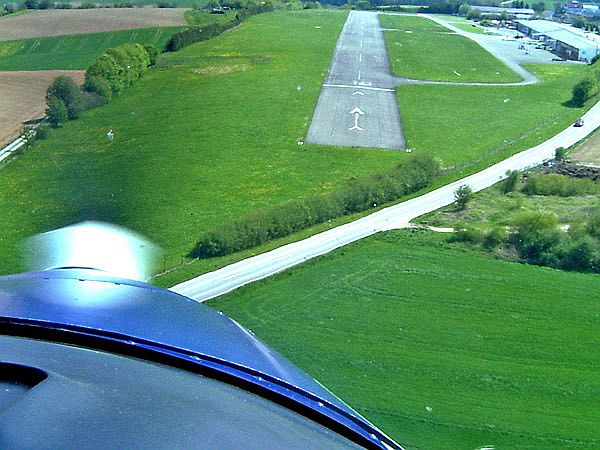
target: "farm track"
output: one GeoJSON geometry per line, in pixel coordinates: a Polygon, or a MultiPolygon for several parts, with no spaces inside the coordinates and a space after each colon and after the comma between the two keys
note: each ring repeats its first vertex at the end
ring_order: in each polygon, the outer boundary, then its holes
{"type": "Polygon", "coordinates": [[[12,141],[20,132],[26,122],[43,116],[46,108],[45,95],[47,88],[54,78],[61,75],[71,76],[78,83],[83,83],[84,71],[76,71],[52,70],[50,71],[20,71],[0,72],[0,97],[2,101],[0,105],[0,148],[12,141]]]}
{"type": "Polygon", "coordinates": [[[184,16],[185,8],[126,8],[122,9],[110,8],[100,8],[85,10],[56,10],[34,11],[12,17],[2,19],[0,30],[0,41],[16,40],[42,37],[93,33],[119,30],[187,25],[184,16]]]}

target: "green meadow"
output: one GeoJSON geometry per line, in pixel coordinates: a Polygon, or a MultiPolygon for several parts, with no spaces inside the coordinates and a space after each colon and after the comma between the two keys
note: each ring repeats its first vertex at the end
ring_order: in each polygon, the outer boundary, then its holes
{"type": "Polygon", "coordinates": [[[0,237],[1,273],[15,271],[18,266],[18,243],[22,237],[85,219],[107,220],[127,226],[148,236],[165,250],[163,265],[167,268],[181,263],[203,232],[219,224],[260,208],[276,205],[287,200],[330,190],[349,178],[385,169],[407,157],[404,153],[372,149],[341,148],[298,144],[305,136],[336,41],[346,17],[345,13],[326,11],[274,13],[252,17],[239,28],[212,40],[194,45],[172,55],[163,55],[160,67],[149,71],[141,81],[107,105],[84,113],[81,118],[51,132],[49,137],[2,169],[0,181],[0,212],[4,231],[0,237]],[[112,128],[115,140],[109,140],[106,135],[112,128]]]}
{"type": "MultiPolygon", "coordinates": [[[[162,55],[157,68],[150,70],[142,80],[107,105],[84,113],[80,119],[70,122],[2,169],[0,184],[0,212],[5,230],[0,238],[0,274],[19,270],[18,243],[25,236],[86,219],[106,220],[125,225],[148,236],[166,251],[160,267],[163,271],[188,263],[185,257],[203,233],[218,225],[261,209],[336,188],[350,178],[385,170],[410,156],[404,153],[375,149],[344,148],[302,144],[346,13],[333,11],[310,11],[293,13],[278,12],[252,17],[238,28],[209,41],[193,45],[177,53],[162,55]],[[115,137],[111,142],[105,134],[112,129],[115,137]]],[[[437,183],[448,182],[543,140],[571,123],[583,110],[563,106],[584,66],[535,66],[543,81],[540,85],[515,87],[401,86],[397,91],[407,143],[416,153],[429,152],[439,158],[445,168],[456,168],[437,183]],[[489,108],[497,104],[490,119],[489,108]]],[[[299,238],[331,226],[326,224],[251,251],[194,263],[157,281],[163,287],[295,238],[299,238]]],[[[344,217],[333,224],[350,220],[344,217]]]]}
{"type": "Polygon", "coordinates": [[[386,29],[385,34],[388,52],[394,74],[405,78],[438,81],[477,82],[516,82],[521,80],[519,76],[473,41],[450,30],[428,19],[420,17],[395,15],[380,15],[381,26],[386,29]]]}
{"type": "Polygon", "coordinates": [[[94,60],[107,49],[127,43],[151,44],[162,50],[171,35],[185,28],[183,27],[164,27],[156,28],[127,30],[78,35],[73,35],[10,41],[0,41],[0,70],[48,70],[55,69],[84,70],[88,68],[94,60]]]}
{"type": "Polygon", "coordinates": [[[600,447],[600,412],[597,401],[600,390],[600,349],[599,345],[600,304],[597,300],[598,276],[570,273],[501,261],[445,243],[445,237],[426,232],[396,231],[372,237],[269,279],[245,287],[208,303],[237,320],[316,378],[408,449],[591,449],[600,447]]]}
{"type": "Polygon", "coordinates": [[[583,109],[566,106],[571,97],[572,87],[583,75],[586,67],[582,65],[560,65],[548,64],[527,67],[541,79],[539,84],[523,86],[507,86],[415,85],[398,87],[397,93],[407,145],[418,151],[430,151],[439,158],[443,166],[463,168],[466,163],[473,165],[494,161],[536,145],[567,127],[582,114],[583,109]]]}

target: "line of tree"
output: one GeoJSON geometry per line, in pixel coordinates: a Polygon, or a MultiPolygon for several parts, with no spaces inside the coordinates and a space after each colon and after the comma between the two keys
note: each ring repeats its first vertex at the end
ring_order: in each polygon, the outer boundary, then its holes
{"type": "Polygon", "coordinates": [[[273,239],[280,238],[309,227],[345,215],[363,211],[383,203],[392,201],[414,192],[430,184],[439,171],[438,163],[430,156],[422,155],[414,157],[391,170],[366,177],[349,180],[341,189],[325,194],[287,202],[274,208],[261,211],[216,228],[204,235],[190,254],[193,258],[206,258],[230,254],[245,249],[254,247],[273,239]]]}
{"type": "Polygon", "coordinates": [[[91,64],[85,75],[85,83],[81,89],[70,77],[62,76],[55,78],[47,90],[46,96],[47,106],[46,112],[48,121],[53,127],[59,127],[68,121],[77,119],[81,112],[107,102],[142,76],[149,66],[154,65],[159,51],[153,46],[142,46],[138,44],[126,44],[107,50],[91,64]]]}
{"type": "Polygon", "coordinates": [[[250,3],[247,7],[240,10],[236,14],[235,18],[227,22],[221,23],[211,23],[201,27],[188,29],[174,34],[170,37],[165,46],[165,52],[174,52],[195,43],[208,40],[221,34],[226,31],[235,27],[242,23],[247,17],[261,13],[273,11],[273,4],[269,1],[258,4],[250,3]]]}
{"type": "MultiPolygon", "coordinates": [[[[11,14],[27,9],[34,10],[63,9],[84,9],[107,8],[141,8],[148,6],[140,2],[118,2],[107,4],[106,3],[98,4],[94,2],[89,2],[73,3],[65,1],[53,2],[49,0],[26,0],[22,2],[5,3],[0,9],[0,16],[11,14]]],[[[159,8],[173,8],[177,7],[177,2],[158,1],[156,5],[159,8]]]]}

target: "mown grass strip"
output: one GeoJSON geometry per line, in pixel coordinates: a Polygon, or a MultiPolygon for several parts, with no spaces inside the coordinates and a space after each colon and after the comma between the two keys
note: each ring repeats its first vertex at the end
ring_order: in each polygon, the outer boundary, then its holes
{"type": "Polygon", "coordinates": [[[395,15],[381,15],[380,19],[382,26],[387,29],[393,29],[384,32],[389,56],[394,74],[406,78],[437,81],[478,82],[515,82],[520,81],[520,77],[480,46],[468,38],[458,35],[449,29],[437,24],[426,18],[395,15]]]}
{"type": "Polygon", "coordinates": [[[600,317],[600,304],[595,300],[599,276],[575,274],[500,261],[478,253],[467,253],[444,242],[445,236],[399,231],[373,237],[265,281],[259,282],[207,303],[239,321],[323,383],[407,447],[457,449],[490,447],[499,448],[591,449],[599,446],[600,418],[596,401],[600,386],[598,376],[600,351],[595,343],[600,317]]]}

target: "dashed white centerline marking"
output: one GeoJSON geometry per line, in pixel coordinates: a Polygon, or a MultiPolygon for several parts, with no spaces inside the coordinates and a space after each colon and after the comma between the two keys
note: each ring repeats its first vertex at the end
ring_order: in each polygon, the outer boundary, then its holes
{"type": "MultiPolygon", "coordinates": [[[[394,89],[365,86],[361,85],[359,89],[367,90],[385,92],[395,92],[395,90],[394,89]]],[[[355,81],[355,85],[344,85],[330,84],[326,84],[322,85],[325,87],[340,88],[349,88],[356,89],[356,83],[355,81]]]]}
{"type": "Polygon", "coordinates": [[[362,54],[359,54],[359,63],[362,62],[362,54]]]}

